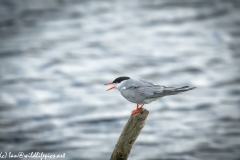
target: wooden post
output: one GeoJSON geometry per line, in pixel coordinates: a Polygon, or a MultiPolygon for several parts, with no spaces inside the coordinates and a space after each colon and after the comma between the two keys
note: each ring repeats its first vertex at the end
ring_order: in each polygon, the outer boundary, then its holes
{"type": "Polygon", "coordinates": [[[145,109],[141,108],[137,114],[131,115],[122,132],[120,136],[113,152],[110,160],[127,160],[128,157],[130,153],[132,147],[134,143],[141,131],[145,124],[146,119],[148,115],[149,111],[145,109]]]}

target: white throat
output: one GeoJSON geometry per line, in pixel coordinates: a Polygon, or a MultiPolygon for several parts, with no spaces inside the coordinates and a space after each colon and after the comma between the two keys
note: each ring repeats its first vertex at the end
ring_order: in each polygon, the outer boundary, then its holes
{"type": "Polygon", "coordinates": [[[125,84],[126,80],[125,80],[121,81],[121,82],[116,84],[116,87],[119,91],[123,86],[124,88],[124,82],[125,84]]]}

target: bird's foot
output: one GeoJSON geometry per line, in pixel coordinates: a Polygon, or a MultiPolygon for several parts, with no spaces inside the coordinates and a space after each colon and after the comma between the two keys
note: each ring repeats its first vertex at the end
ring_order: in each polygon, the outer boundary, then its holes
{"type": "Polygon", "coordinates": [[[131,112],[132,115],[138,113],[139,109],[138,108],[134,110],[131,112]]]}
{"type": "Polygon", "coordinates": [[[138,113],[139,105],[137,103],[136,108],[136,109],[131,112],[132,115],[138,113]]]}
{"type": "Polygon", "coordinates": [[[140,108],[143,108],[144,104],[142,104],[139,108],[139,105],[137,103],[136,109],[131,112],[132,115],[138,113],[140,108]]]}

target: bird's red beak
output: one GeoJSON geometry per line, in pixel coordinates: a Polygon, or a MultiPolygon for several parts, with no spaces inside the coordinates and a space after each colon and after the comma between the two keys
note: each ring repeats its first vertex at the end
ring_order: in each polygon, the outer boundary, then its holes
{"type": "MultiPolygon", "coordinates": [[[[117,87],[114,86],[112,87],[105,91],[108,91],[117,87]]],[[[105,85],[113,84],[113,82],[108,82],[110,83],[106,83],[105,85]]]]}

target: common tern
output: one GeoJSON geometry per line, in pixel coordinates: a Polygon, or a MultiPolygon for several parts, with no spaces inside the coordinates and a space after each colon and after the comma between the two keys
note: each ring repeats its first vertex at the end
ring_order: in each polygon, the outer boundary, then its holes
{"type": "Polygon", "coordinates": [[[113,81],[105,84],[106,85],[112,84],[115,85],[107,90],[108,91],[117,88],[120,92],[123,97],[129,101],[137,104],[136,109],[132,111],[132,115],[138,113],[139,109],[143,107],[145,103],[146,104],[150,103],[159,99],[165,96],[178,94],[179,93],[191,90],[197,87],[192,87],[186,86],[177,88],[173,87],[167,87],[162,85],[158,85],[146,80],[141,79],[139,80],[132,79],[129,77],[123,76],[117,78],[113,81]]]}

